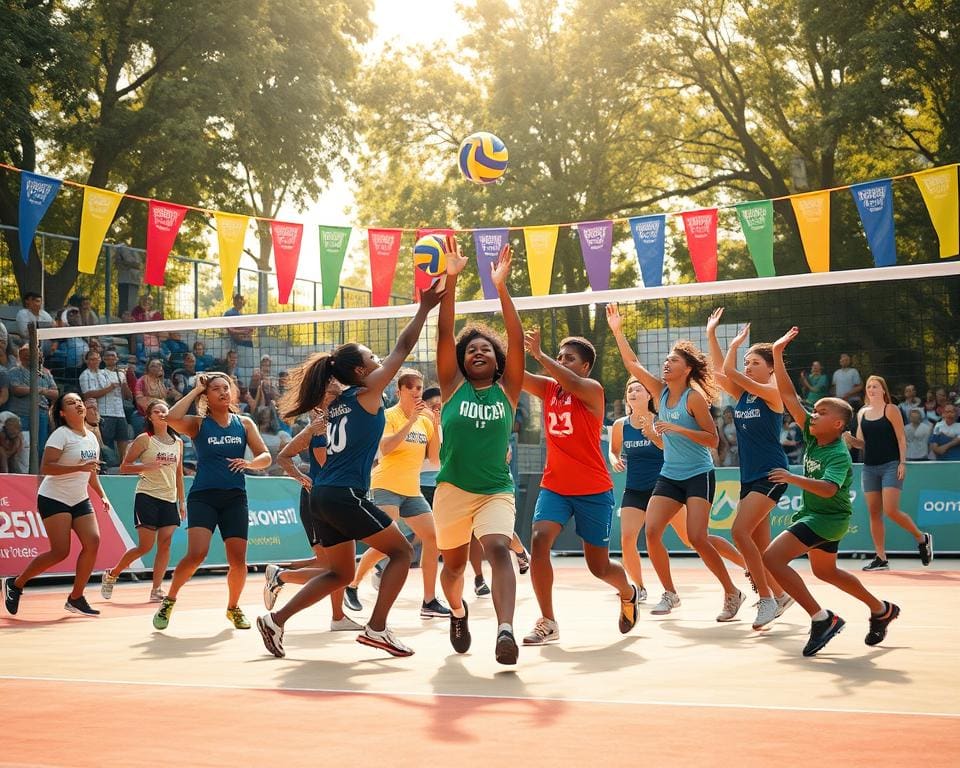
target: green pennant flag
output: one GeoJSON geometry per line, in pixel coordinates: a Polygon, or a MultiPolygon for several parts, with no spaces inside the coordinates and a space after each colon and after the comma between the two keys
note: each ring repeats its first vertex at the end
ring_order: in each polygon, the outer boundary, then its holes
{"type": "Polygon", "coordinates": [[[319,225],[322,295],[323,307],[333,307],[338,294],[340,276],[346,251],[348,246],[352,227],[323,226],[319,225]]]}
{"type": "Polygon", "coordinates": [[[754,263],[759,277],[771,277],[776,275],[773,257],[773,237],[774,233],[773,214],[773,205],[771,200],[764,200],[741,203],[735,205],[741,228],[745,237],[751,257],[754,263]]]}

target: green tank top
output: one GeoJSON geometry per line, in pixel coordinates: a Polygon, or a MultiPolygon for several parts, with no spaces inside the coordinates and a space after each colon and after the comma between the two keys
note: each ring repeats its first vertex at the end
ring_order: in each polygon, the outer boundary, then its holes
{"type": "Polygon", "coordinates": [[[436,482],[447,482],[465,491],[480,494],[513,493],[514,486],[507,462],[507,453],[515,415],[508,399],[499,383],[479,391],[465,380],[442,408],[441,417],[442,439],[440,455],[440,469],[436,482]]]}

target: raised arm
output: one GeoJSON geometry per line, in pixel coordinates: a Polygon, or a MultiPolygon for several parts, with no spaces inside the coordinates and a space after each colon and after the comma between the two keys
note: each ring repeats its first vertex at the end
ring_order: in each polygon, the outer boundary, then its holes
{"type": "Polygon", "coordinates": [[[626,338],[622,329],[622,320],[616,302],[606,305],[607,322],[614,335],[621,358],[628,372],[637,378],[654,398],[658,400],[664,387],[663,381],[655,376],[642,365],[626,338]]]}
{"type": "Polygon", "coordinates": [[[167,417],[167,424],[177,431],[192,438],[196,437],[202,420],[199,416],[189,415],[187,413],[191,405],[205,390],[208,378],[204,373],[197,375],[194,387],[188,393],[178,400],[170,407],[167,417]]]}
{"type": "Polygon", "coordinates": [[[777,412],[781,412],[783,408],[783,402],[775,381],[764,384],[754,381],[736,369],[737,354],[749,331],[750,326],[748,322],[731,342],[723,361],[723,372],[731,386],[739,389],[741,393],[745,391],[764,400],[771,409],[777,412]]]}
{"type": "Polygon", "coordinates": [[[719,342],[716,331],[725,308],[719,307],[714,310],[709,317],[706,326],[707,335],[709,344],[711,365],[714,372],[714,379],[721,388],[733,397],[738,398],[742,395],[743,387],[732,382],[724,368],[724,361],[725,357],[719,342]]]}
{"type": "Polygon", "coordinates": [[[445,256],[447,260],[446,291],[441,299],[438,319],[437,340],[437,368],[438,384],[441,390],[441,400],[446,402],[459,385],[463,377],[457,363],[454,334],[455,318],[455,300],[457,277],[467,264],[467,258],[462,254],[458,241],[452,235],[446,238],[445,256]]]}
{"type": "Polygon", "coordinates": [[[506,285],[512,262],[512,247],[507,243],[501,250],[497,262],[491,268],[491,276],[498,293],[507,337],[506,364],[500,383],[513,408],[515,409],[522,389],[525,363],[524,334],[520,318],[506,285]]]}
{"type": "MultiPolygon", "coordinates": [[[[603,388],[596,380],[578,375],[545,354],[541,347],[540,336],[540,329],[536,328],[525,332],[525,347],[530,354],[559,384],[565,391],[574,395],[584,402],[595,416],[602,421],[605,409],[603,388]]],[[[524,389],[531,392],[526,383],[527,377],[542,379],[545,387],[546,377],[535,377],[528,373],[525,377],[524,389]]]]}
{"type": "Polygon", "coordinates": [[[808,415],[803,407],[785,366],[783,354],[787,345],[798,335],[799,331],[797,327],[793,327],[773,344],[774,370],[775,379],[784,407],[798,424],[802,425],[806,423],[808,415]]]}
{"type": "Polygon", "coordinates": [[[381,455],[386,455],[390,453],[402,444],[405,440],[410,431],[427,409],[422,400],[416,404],[412,413],[396,431],[385,431],[379,445],[381,455]]]}

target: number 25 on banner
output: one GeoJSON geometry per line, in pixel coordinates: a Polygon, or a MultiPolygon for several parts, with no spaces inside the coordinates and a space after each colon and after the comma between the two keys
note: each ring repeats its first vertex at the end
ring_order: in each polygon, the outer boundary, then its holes
{"type": "Polygon", "coordinates": [[[12,539],[16,538],[25,539],[41,536],[46,539],[47,535],[41,519],[38,514],[32,511],[0,511],[0,539],[12,539]]]}

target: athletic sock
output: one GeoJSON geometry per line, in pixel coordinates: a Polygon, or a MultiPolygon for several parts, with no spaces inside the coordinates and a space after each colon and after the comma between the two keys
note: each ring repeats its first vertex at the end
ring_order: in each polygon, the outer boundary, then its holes
{"type": "Polygon", "coordinates": [[[829,615],[827,611],[823,609],[822,609],[811,617],[812,621],[822,621],[827,619],[829,615]]]}
{"type": "Polygon", "coordinates": [[[504,623],[499,625],[497,631],[498,635],[503,632],[506,631],[513,635],[512,625],[508,623],[504,623]]]}
{"type": "Polygon", "coordinates": [[[452,615],[456,618],[464,618],[466,615],[466,609],[462,604],[459,609],[451,608],[452,615]]]}

